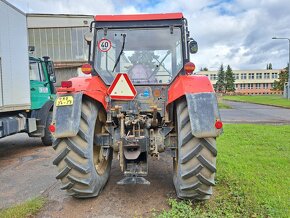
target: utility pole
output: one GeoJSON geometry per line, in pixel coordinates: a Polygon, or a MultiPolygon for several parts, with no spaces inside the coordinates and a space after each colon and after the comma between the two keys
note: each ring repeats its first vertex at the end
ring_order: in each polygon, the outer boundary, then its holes
{"type": "Polygon", "coordinates": [[[287,97],[289,101],[290,99],[290,38],[273,37],[272,39],[275,39],[288,40],[289,44],[289,53],[288,68],[288,81],[287,90],[284,90],[284,92],[287,92],[287,97]]]}

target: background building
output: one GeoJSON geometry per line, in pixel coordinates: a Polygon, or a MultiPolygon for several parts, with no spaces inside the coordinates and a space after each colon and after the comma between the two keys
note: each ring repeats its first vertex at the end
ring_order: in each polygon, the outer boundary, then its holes
{"type": "MultiPolygon", "coordinates": [[[[271,90],[273,87],[274,81],[279,79],[279,74],[281,70],[279,69],[275,69],[277,70],[233,70],[233,72],[235,79],[235,83],[236,93],[247,94],[282,94],[282,92],[281,91],[277,91],[271,90]]],[[[202,71],[197,74],[202,75],[207,75],[213,85],[215,85],[217,81],[218,73],[218,71],[202,71]]]]}
{"type": "Polygon", "coordinates": [[[88,46],[84,39],[84,34],[89,31],[89,26],[94,17],[93,15],[76,15],[54,14],[27,14],[27,19],[29,43],[30,46],[36,46],[33,55],[38,57],[49,56],[51,57],[55,64],[57,81],[57,86],[62,81],[78,75],[78,68],[88,60],[88,46]]]}

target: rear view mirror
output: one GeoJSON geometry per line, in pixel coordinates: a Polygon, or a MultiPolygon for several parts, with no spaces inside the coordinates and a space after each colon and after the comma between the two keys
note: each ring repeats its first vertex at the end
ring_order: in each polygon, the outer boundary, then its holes
{"type": "Polygon", "coordinates": [[[198,49],[198,45],[196,41],[195,40],[191,38],[189,42],[189,50],[191,54],[193,54],[197,53],[198,49]]]}
{"type": "Polygon", "coordinates": [[[54,71],[54,67],[52,62],[50,61],[51,62],[47,62],[47,71],[49,75],[55,75],[54,71]]]}
{"type": "Polygon", "coordinates": [[[55,83],[56,81],[56,76],[54,75],[50,75],[50,82],[55,83]]]}
{"type": "Polygon", "coordinates": [[[92,32],[88,32],[84,34],[84,38],[85,40],[88,44],[91,43],[92,39],[93,41],[93,33],[92,32]]]}

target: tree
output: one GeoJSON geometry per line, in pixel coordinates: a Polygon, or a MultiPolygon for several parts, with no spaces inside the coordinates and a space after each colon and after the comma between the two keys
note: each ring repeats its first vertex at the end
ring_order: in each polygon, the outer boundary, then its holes
{"type": "Polygon", "coordinates": [[[267,63],[266,69],[268,70],[272,70],[272,64],[270,62],[268,65],[267,63]]]}
{"type": "Polygon", "coordinates": [[[272,70],[272,65],[273,64],[269,63],[268,68],[270,70],[272,70]]]}
{"type": "Polygon", "coordinates": [[[222,63],[218,72],[218,79],[215,86],[215,91],[220,92],[225,92],[225,74],[223,65],[222,63]]]}
{"type": "Polygon", "coordinates": [[[235,80],[232,69],[231,68],[229,64],[227,67],[227,69],[225,73],[225,92],[234,92],[235,90],[235,83],[234,85],[235,80]]]}
{"type": "Polygon", "coordinates": [[[208,68],[206,67],[203,68],[202,66],[200,69],[200,71],[208,71],[208,68]]]}
{"type": "Polygon", "coordinates": [[[288,82],[288,75],[289,77],[288,71],[288,67],[287,67],[283,69],[282,69],[279,74],[279,80],[275,80],[274,82],[273,89],[274,90],[284,91],[284,86],[285,82],[288,82]]]}

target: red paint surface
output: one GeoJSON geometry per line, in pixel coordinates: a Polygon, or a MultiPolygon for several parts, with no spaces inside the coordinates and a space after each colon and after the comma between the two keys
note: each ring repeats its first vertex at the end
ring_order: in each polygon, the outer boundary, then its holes
{"type": "Polygon", "coordinates": [[[130,100],[134,99],[137,93],[137,92],[133,84],[126,73],[118,73],[114,80],[112,84],[109,88],[108,91],[109,96],[110,94],[111,99],[120,100],[130,100]],[[117,95],[112,95],[112,91],[113,91],[115,87],[122,75],[125,79],[133,94],[133,96],[117,95]]]}
{"type": "Polygon", "coordinates": [[[181,13],[165,13],[161,14],[141,14],[123,15],[96,15],[95,17],[95,21],[121,21],[136,21],[155,20],[168,20],[181,19],[183,18],[183,14],[181,13]]]}
{"type": "Polygon", "coordinates": [[[172,84],[170,87],[168,91],[168,100],[167,104],[171,103],[182,96],[188,93],[199,93],[210,92],[214,92],[213,86],[207,76],[199,76],[195,75],[191,76],[179,75],[176,79],[172,84]]]}
{"type": "Polygon", "coordinates": [[[57,89],[58,93],[69,92],[83,92],[85,96],[86,95],[94,99],[99,102],[103,105],[106,110],[107,106],[107,101],[106,103],[105,98],[107,95],[107,90],[108,88],[98,76],[94,76],[90,77],[78,77],[72,78],[68,81],[72,81],[72,87],[68,89],[62,88],[57,89]]]}

